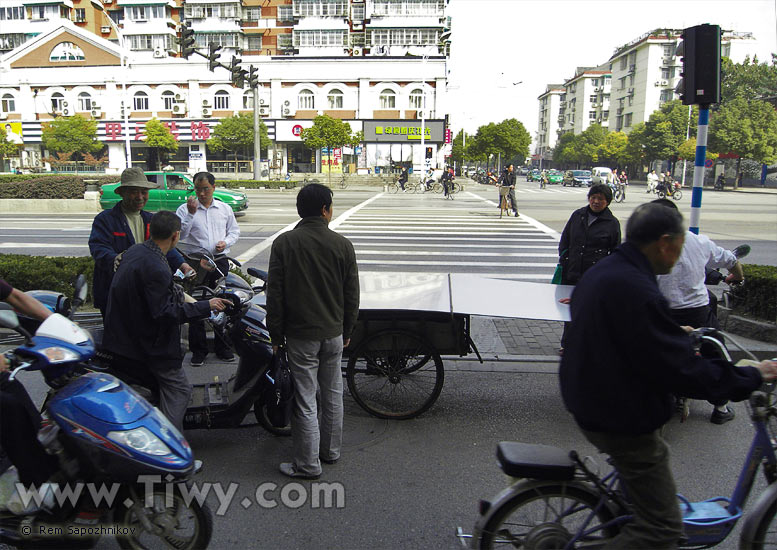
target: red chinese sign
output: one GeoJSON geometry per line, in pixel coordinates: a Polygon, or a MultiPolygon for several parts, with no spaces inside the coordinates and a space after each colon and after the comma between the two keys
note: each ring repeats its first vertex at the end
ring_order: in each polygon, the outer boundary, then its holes
{"type": "Polygon", "coordinates": [[[300,125],[298,124],[292,127],[292,134],[297,137],[300,137],[303,129],[304,128],[300,125]]]}
{"type": "MultiPolygon", "coordinates": [[[[201,121],[193,121],[190,123],[191,141],[203,141],[210,138],[211,132],[209,125],[201,121]]],[[[107,141],[121,141],[125,139],[123,123],[119,122],[104,122],[105,137],[107,141]]],[[[143,141],[147,138],[144,132],[146,122],[129,122],[129,133],[133,141],[143,141]]],[[[182,129],[180,123],[175,121],[167,121],[162,123],[168,128],[175,139],[180,141],[181,137],[181,132],[185,131],[185,125],[182,129]]]]}

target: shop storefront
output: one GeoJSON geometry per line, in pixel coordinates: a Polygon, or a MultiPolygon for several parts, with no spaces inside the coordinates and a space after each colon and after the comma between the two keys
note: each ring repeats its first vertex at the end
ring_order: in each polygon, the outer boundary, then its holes
{"type": "Polygon", "coordinates": [[[437,169],[444,161],[441,149],[444,138],[444,120],[427,120],[423,126],[424,145],[421,145],[422,127],[420,120],[368,120],[363,122],[365,149],[364,153],[366,165],[377,173],[386,172],[399,172],[403,166],[413,170],[419,170],[423,165],[427,169],[437,169]]]}

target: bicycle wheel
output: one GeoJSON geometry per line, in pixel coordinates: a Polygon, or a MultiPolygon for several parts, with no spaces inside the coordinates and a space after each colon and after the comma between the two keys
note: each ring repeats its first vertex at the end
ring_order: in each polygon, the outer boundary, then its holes
{"type": "Polygon", "coordinates": [[[672,198],[675,200],[680,200],[682,197],[682,191],[678,189],[673,193],[672,198]]]}
{"type": "Polygon", "coordinates": [[[339,184],[339,188],[342,189],[346,189],[348,186],[347,182],[345,178],[342,178],[339,184]]]}
{"type": "Polygon", "coordinates": [[[439,182],[435,182],[432,187],[432,191],[436,193],[441,193],[443,190],[443,186],[439,182]]]}
{"type": "Polygon", "coordinates": [[[462,192],[463,190],[463,185],[457,182],[454,182],[453,187],[455,190],[455,192],[462,192]]]}
{"type": "Polygon", "coordinates": [[[390,194],[395,194],[399,191],[399,187],[397,183],[389,183],[387,187],[387,192],[390,194]]]}
{"type": "Polygon", "coordinates": [[[777,522],[774,521],[777,514],[777,501],[775,501],[760,518],[754,532],[751,536],[747,527],[750,522],[747,520],[741,534],[739,548],[742,550],[764,550],[777,547],[777,522]]]}
{"type": "Polygon", "coordinates": [[[417,416],[429,409],[439,396],[444,382],[444,373],[442,360],[434,348],[414,333],[391,329],[375,333],[362,341],[350,356],[347,364],[346,377],[349,390],[355,401],[367,412],[379,418],[396,419],[409,419],[417,416]]]}
{"type": "Polygon", "coordinates": [[[623,193],[621,190],[616,190],[614,197],[615,202],[621,202],[624,200],[623,193]]]}
{"type": "Polygon", "coordinates": [[[662,190],[660,192],[659,190],[657,194],[660,199],[666,198],[666,192],[662,190]]]}
{"type": "Polygon", "coordinates": [[[512,548],[554,550],[567,548],[581,529],[588,533],[569,548],[578,548],[583,545],[591,546],[610,538],[618,531],[614,527],[602,527],[614,518],[609,509],[604,506],[597,508],[600,500],[592,493],[570,484],[555,484],[539,485],[535,482],[527,482],[524,490],[519,490],[510,498],[494,509],[488,511],[481,528],[475,535],[476,539],[474,547],[479,549],[512,548]]]}

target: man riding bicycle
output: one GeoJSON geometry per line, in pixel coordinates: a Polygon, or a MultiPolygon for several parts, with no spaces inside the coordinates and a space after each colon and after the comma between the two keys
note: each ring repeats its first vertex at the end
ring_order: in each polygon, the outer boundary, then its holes
{"type": "Polygon", "coordinates": [[[681,254],[685,235],[682,214],[658,203],[640,205],[632,214],[626,227],[626,242],[586,272],[576,286],[571,301],[571,320],[559,371],[562,399],[587,439],[610,457],[621,478],[633,508],[634,517],[609,544],[607,548],[676,548],[683,534],[682,521],[669,460],[669,449],[659,432],[673,413],[673,394],[711,400],[743,400],[764,381],[777,379],[777,361],[763,361],[756,367],[737,368],[725,361],[706,359],[695,354],[685,329],[672,320],[667,302],[658,288],[655,275],[669,273],[681,254]]]}

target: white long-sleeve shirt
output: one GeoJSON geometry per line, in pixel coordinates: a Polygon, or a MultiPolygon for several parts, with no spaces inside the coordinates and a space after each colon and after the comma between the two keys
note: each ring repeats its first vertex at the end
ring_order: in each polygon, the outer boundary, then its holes
{"type": "Polygon", "coordinates": [[[209,207],[205,208],[198,200],[196,214],[190,214],[186,203],[179,206],[176,212],[182,223],[180,241],[185,244],[195,245],[203,248],[216,255],[215,245],[220,241],[227,243],[223,254],[229,254],[230,249],[237,241],[240,235],[240,230],[231,207],[220,201],[214,199],[209,207]]]}
{"type": "Polygon", "coordinates": [[[730,269],[735,266],[737,259],[732,252],[718,246],[706,236],[687,231],[685,241],[679,259],[669,274],[657,276],[658,285],[662,293],[668,300],[671,309],[684,309],[704,306],[709,303],[709,298],[705,284],[705,267],[715,268],[720,267],[730,269]]]}

